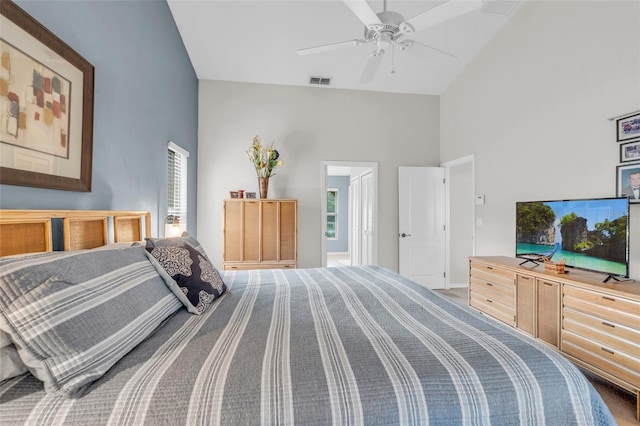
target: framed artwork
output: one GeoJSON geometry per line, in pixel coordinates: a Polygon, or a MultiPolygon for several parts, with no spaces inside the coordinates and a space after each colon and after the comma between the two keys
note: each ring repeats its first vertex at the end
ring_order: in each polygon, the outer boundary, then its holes
{"type": "Polygon", "coordinates": [[[620,118],[616,120],[617,134],[617,142],[620,142],[632,140],[638,138],[640,139],[640,112],[620,118]]]}
{"type": "Polygon", "coordinates": [[[94,66],[10,0],[2,0],[0,4],[0,58],[0,184],[5,184],[87,192],[91,192],[93,128],[94,66]]]}
{"type": "Polygon", "coordinates": [[[622,144],[620,144],[620,163],[635,161],[640,161],[640,140],[636,141],[622,144]]]}
{"type": "Polygon", "coordinates": [[[625,196],[629,197],[631,203],[640,203],[640,162],[636,163],[617,166],[617,196],[625,196]]]}

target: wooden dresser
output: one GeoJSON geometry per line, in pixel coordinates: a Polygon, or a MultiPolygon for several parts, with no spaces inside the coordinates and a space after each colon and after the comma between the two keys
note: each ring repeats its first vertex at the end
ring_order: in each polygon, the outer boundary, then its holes
{"type": "Polygon", "coordinates": [[[297,200],[286,199],[229,199],[224,201],[223,224],[223,269],[254,269],[297,268],[297,200]]]}
{"type": "Polygon", "coordinates": [[[603,283],[604,275],[585,271],[569,269],[569,273],[560,275],[546,272],[543,266],[518,265],[523,260],[507,257],[470,257],[469,305],[555,348],[576,364],[614,383],[636,395],[636,417],[640,421],[640,283],[603,283]]]}

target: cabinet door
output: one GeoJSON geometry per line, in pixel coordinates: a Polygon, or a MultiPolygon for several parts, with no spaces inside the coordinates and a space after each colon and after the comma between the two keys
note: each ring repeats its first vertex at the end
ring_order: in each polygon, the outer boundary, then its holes
{"type": "Polygon", "coordinates": [[[538,279],[537,282],[537,337],[556,347],[559,347],[560,327],[560,284],[552,281],[538,279]]]}
{"type": "Polygon", "coordinates": [[[236,201],[225,201],[224,206],[224,225],[223,236],[224,240],[223,255],[223,261],[242,261],[242,202],[236,201]]]}
{"type": "Polygon", "coordinates": [[[280,243],[280,260],[289,261],[297,261],[297,205],[296,201],[280,201],[280,227],[279,231],[280,243]]]}
{"type": "Polygon", "coordinates": [[[518,274],[516,282],[517,287],[516,292],[516,327],[534,337],[535,327],[535,288],[536,283],[534,277],[518,274]]]}
{"type": "Polygon", "coordinates": [[[243,217],[243,261],[247,261],[256,262],[260,261],[260,201],[244,201],[243,204],[244,208],[243,217]]]}
{"type": "Polygon", "coordinates": [[[261,204],[262,213],[261,211],[261,261],[278,261],[278,206],[279,202],[275,201],[263,201],[261,204]]]}

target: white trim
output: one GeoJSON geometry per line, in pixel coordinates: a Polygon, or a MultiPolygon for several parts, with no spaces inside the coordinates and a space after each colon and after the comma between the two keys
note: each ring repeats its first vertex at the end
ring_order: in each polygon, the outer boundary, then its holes
{"type": "Polygon", "coordinates": [[[441,166],[445,168],[445,200],[446,210],[445,227],[446,231],[445,242],[446,246],[445,253],[445,289],[458,287],[463,285],[451,283],[451,237],[450,233],[451,227],[451,216],[450,205],[451,201],[450,190],[450,168],[471,162],[472,199],[470,201],[472,208],[472,256],[476,255],[476,215],[475,196],[476,192],[475,171],[475,154],[470,155],[442,163],[441,166]]]}
{"type": "Polygon", "coordinates": [[[186,157],[187,159],[189,156],[189,152],[185,149],[176,144],[172,141],[168,141],[168,148],[186,157]]]}

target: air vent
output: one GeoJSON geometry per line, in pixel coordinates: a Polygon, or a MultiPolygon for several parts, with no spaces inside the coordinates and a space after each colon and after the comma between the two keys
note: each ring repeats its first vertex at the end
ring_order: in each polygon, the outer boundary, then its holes
{"type": "Polygon", "coordinates": [[[331,83],[331,78],[325,77],[319,77],[311,76],[309,80],[309,84],[314,85],[320,85],[329,86],[331,83]]]}
{"type": "Polygon", "coordinates": [[[509,15],[518,3],[517,1],[511,0],[491,0],[483,2],[482,11],[486,13],[506,16],[509,15]]]}

